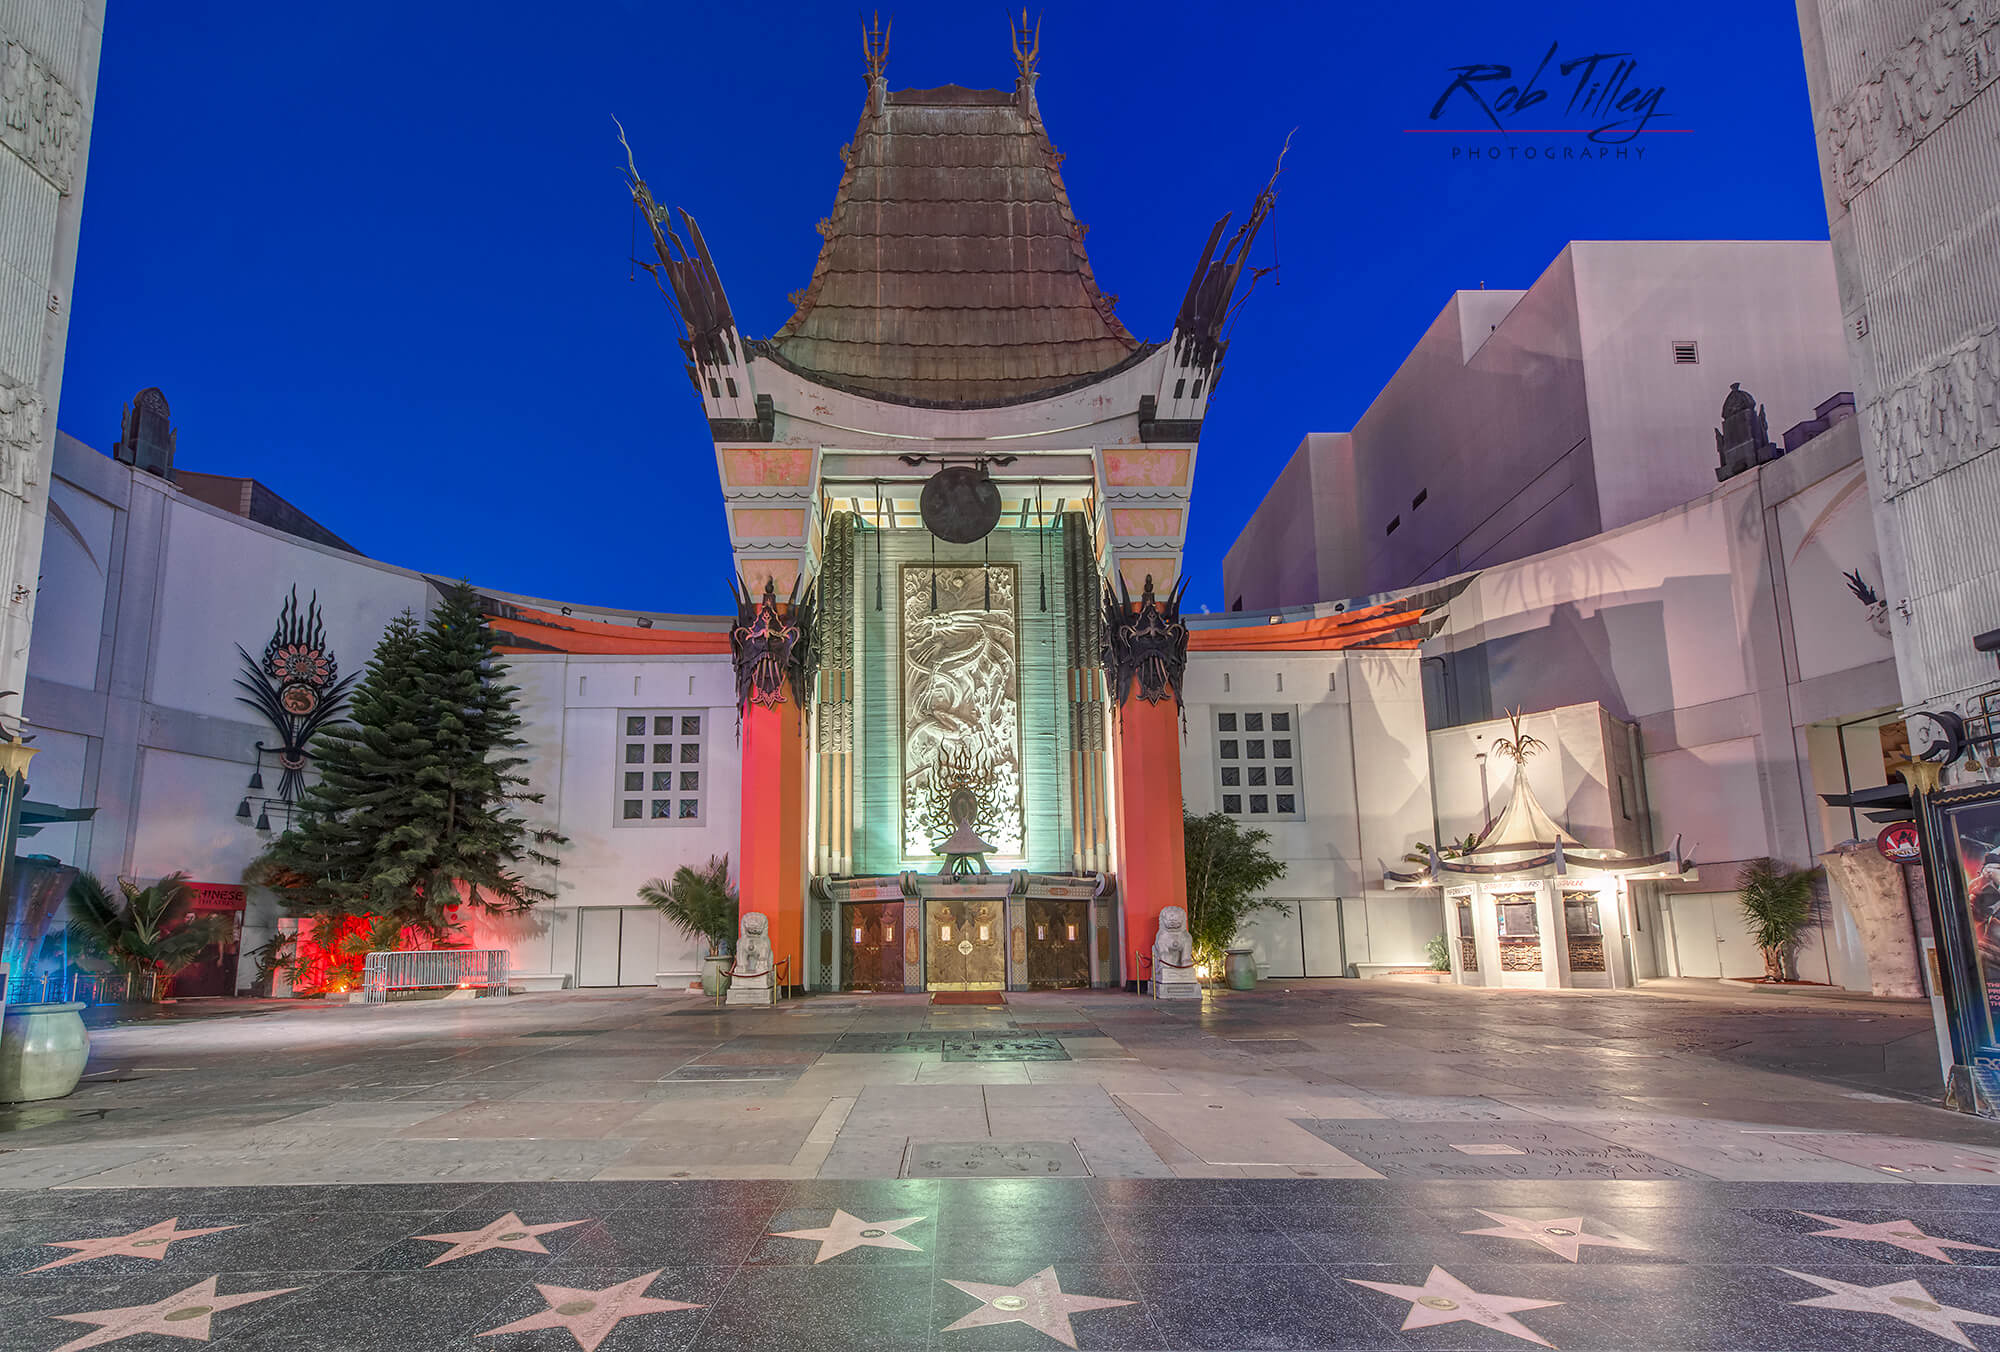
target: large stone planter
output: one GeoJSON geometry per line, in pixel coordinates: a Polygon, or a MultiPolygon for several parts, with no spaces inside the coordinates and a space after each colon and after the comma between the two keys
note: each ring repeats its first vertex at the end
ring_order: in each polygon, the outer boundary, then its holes
{"type": "Polygon", "coordinates": [[[1253,949],[1249,947],[1230,947],[1225,952],[1224,972],[1228,987],[1237,990],[1254,989],[1258,978],[1253,949]]]}
{"type": "Polygon", "coordinates": [[[704,996],[719,997],[726,993],[730,985],[729,971],[732,959],[727,955],[711,954],[702,959],[701,986],[704,996]]]}
{"type": "Polygon", "coordinates": [[[36,1003],[7,1006],[0,1030],[0,1102],[26,1102],[64,1097],[73,1091],[88,1060],[89,1036],[80,1016],[82,1003],[36,1003]]]}

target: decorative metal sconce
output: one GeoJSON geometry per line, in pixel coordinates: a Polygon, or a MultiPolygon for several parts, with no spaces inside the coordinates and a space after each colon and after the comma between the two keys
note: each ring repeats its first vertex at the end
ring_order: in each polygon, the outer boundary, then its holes
{"type": "Polygon", "coordinates": [[[244,666],[236,684],[247,693],[237,699],[262,713],[278,735],[277,746],[256,742],[257,759],[247,786],[253,793],[242,798],[236,816],[249,821],[253,799],[259,805],[254,829],[270,831],[269,806],[279,804],[289,826],[293,810],[302,795],[311,740],[321,728],[341,715],[356,676],[339,677],[338,665],[326,642],[322,617],[314,592],[302,614],[294,586],[280,612],[277,625],[260,662],[239,646],[244,666]],[[277,758],[280,775],[276,796],[256,797],[263,791],[262,758],[268,751],[277,758]]]}

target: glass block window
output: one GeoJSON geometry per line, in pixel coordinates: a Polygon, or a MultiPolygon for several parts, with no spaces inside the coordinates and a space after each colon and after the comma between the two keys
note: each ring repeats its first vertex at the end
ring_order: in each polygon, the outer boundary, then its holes
{"type": "Polygon", "coordinates": [[[706,713],[676,710],[620,711],[617,725],[621,730],[614,821],[621,825],[698,825],[704,821],[707,776],[703,768],[702,748],[708,719],[706,713]]]}
{"type": "Polygon", "coordinates": [[[1296,708],[1237,708],[1212,713],[1218,796],[1222,813],[1253,820],[1303,817],[1296,708]],[[1285,791],[1274,793],[1264,791],[1274,787],[1285,791]]]}

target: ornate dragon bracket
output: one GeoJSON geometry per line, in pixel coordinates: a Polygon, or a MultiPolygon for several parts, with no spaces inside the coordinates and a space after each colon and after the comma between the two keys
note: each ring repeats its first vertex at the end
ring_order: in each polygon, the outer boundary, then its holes
{"type": "Polygon", "coordinates": [[[795,587],[792,601],[780,604],[773,582],[767,579],[762,595],[753,601],[750,592],[737,584],[738,621],[729,634],[736,681],[739,713],[753,703],[774,710],[782,703],[788,685],[794,703],[804,710],[818,661],[814,587],[807,586],[802,598],[795,587]]]}
{"type": "Polygon", "coordinates": [[[1114,703],[1122,707],[1136,683],[1139,698],[1155,705],[1171,696],[1180,707],[1190,635],[1179,610],[1189,581],[1185,577],[1162,599],[1156,596],[1152,575],[1145,577],[1141,598],[1135,611],[1129,590],[1121,579],[1116,593],[1108,583],[1105,590],[1101,660],[1108,678],[1114,703]]]}

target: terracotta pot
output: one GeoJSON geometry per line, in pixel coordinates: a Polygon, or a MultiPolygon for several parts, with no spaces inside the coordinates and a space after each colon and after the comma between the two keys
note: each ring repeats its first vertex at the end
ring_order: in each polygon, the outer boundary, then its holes
{"type": "Polygon", "coordinates": [[[0,1102],[26,1102],[64,1097],[74,1090],[88,1059],[89,1037],[79,1013],[85,1006],[79,1003],[33,1003],[7,1006],[0,1032],[0,1102]]]}

